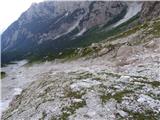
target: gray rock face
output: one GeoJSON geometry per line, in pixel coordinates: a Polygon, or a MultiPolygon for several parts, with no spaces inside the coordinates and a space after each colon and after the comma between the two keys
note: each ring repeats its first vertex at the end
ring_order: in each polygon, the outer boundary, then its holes
{"type": "Polygon", "coordinates": [[[144,2],[141,13],[141,17],[140,18],[142,21],[155,19],[156,18],[160,17],[160,8],[159,10],[160,6],[160,2],[158,1],[151,1],[147,2],[144,2]]]}
{"type": "Polygon", "coordinates": [[[3,57],[6,61],[10,59],[14,60],[15,59],[12,55],[14,52],[17,56],[17,58],[25,57],[29,55],[33,55],[34,53],[44,55],[52,52],[56,53],[63,50],[64,48],[73,47],[72,41],[83,34],[91,28],[98,26],[103,26],[107,24],[113,23],[122,18],[125,14],[127,10],[127,4],[124,2],[112,2],[108,1],[108,2],[101,1],[97,2],[93,1],[76,2],[54,1],[44,2],[38,4],[34,4],[25,12],[21,15],[19,19],[12,24],[2,35],[2,47],[3,57]],[[41,51],[48,51],[44,52],[41,51]]]}

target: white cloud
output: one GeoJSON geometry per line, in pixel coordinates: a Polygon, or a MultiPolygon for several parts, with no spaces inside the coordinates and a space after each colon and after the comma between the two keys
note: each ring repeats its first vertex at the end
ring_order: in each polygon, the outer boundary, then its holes
{"type": "Polygon", "coordinates": [[[29,8],[31,4],[35,2],[37,3],[45,0],[0,0],[0,32],[4,31],[11,23],[18,19],[18,18],[21,14],[23,12],[29,8]]]}

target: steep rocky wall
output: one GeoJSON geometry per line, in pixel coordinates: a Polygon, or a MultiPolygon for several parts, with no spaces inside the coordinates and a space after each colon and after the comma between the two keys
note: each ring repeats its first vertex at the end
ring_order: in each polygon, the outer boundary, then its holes
{"type": "Polygon", "coordinates": [[[25,57],[34,53],[37,54],[41,54],[45,55],[51,52],[56,52],[68,47],[70,45],[70,41],[76,37],[78,33],[82,31],[86,31],[91,28],[101,25],[102,26],[106,24],[117,16],[119,20],[126,13],[127,5],[123,2],[114,2],[110,1],[106,2],[102,1],[97,2],[93,1],[79,2],[81,1],[75,2],[68,2],[60,1],[62,2],[54,1],[49,2],[43,2],[38,4],[34,4],[25,12],[21,15],[19,19],[12,24],[2,35],[2,46],[3,58],[7,58],[5,60],[11,59],[13,60],[20,57],[25,57]],[[13,56],[11,55],[16,54],[13,56]]]}
{"type": "Polygon", "coordinates": [[[144,2],[143,5],[140,18],[141,21],[150,20],[160,17],[160,1],[147,1],[149,2],[144,2]]]}

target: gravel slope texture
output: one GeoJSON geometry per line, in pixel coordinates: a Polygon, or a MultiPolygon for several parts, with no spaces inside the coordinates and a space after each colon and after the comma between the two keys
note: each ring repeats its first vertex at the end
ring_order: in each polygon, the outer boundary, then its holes
{"type": "MultiPolygon", "coordinates": [[[[160,45],[160,32],[158,31],[160,27],[160,19],[148,23],[131,29],[112,38],[97,44],[93,44],[85,49],[97,50],[96,52],[92,52],[80,59],[62,62],[58,61],[36,64],[29,66],[24,66],[23,69],[27,69],[20,73],[24,75],[27,73],[35,76],[25,78],[30,79],[35,78],[33,82],[23,89],[20,95],[15,96],[10,104],[9,108],[2,114],[2,120],[69,120],[116,120],[120,119],[133,120],[160,120],[160,45]]],[[[77,52],[82,55],[83,48],[77,52]]],[[[18,72],[14,75],[19,74],[18,72]]]]}

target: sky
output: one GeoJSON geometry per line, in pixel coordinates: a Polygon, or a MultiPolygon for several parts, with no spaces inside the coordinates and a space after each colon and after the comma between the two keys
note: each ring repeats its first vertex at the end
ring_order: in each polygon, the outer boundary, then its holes
{"type": "Polygon", "coordinates": [[[32,3],[38,3],[43,1],[45,0],[0,0],[0,34],[12,23],[19,18],[20,15],[30,7],[32,3]]]}

